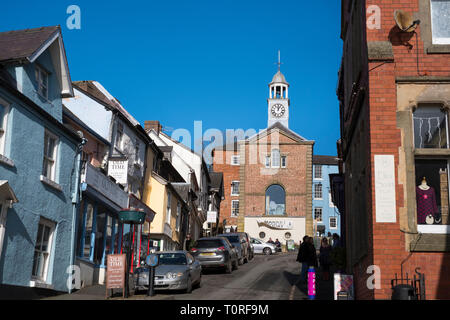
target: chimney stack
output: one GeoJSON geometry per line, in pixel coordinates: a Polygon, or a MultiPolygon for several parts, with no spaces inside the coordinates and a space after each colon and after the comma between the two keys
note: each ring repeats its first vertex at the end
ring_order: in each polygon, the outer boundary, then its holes
{"type": "Polygon", "coordinates": [[[144,128],[146,132],[148,132],[153,129],[158,135],[162,130],[162,126],[159,121],[155,120],[151,120],[153,121],[145,121],[144,124],[144,128]]]}

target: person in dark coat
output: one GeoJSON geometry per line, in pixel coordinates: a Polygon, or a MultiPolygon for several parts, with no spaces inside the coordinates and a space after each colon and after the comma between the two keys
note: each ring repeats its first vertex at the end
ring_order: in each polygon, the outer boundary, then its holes
{"type": "Polygon", "coordinates": [[[328,242],[328,238],[323,238],[321,242],[320,253],[319,258],[320,266],[322,270],[323,278],[323,280],[327,281],[330,279],[329,274],[331,262],[330,254],[332,249],[328,242]]]}
{"type": "Polygon", "coordinates": [[[300,262],[302,264],[300,277],[302,281],[306,281],[306,275],[308,268],[308,262],[307,264],[308,257],[309,237],[310,236],[303,236],[303,241],[300,246],[299,249],[296,261],[300,262]]]}
{"type": "Polygon", "coordinates": [[[314,240],[312,237],[308,237],[307,256],[306,263],[307,261],[308,267],[313,265],[316,269],[318,267],[318,263],[316,249],[314,245],[314,240]]]}

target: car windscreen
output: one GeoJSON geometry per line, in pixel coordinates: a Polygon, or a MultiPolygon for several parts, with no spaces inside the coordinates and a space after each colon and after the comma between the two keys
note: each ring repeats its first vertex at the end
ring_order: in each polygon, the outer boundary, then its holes
{"type": "Polygon", "coordinates": [[[185,254],[181,253],[162,253],[158,255],[159,259],[159,265],[186,265],[187,263],[185,254]]]}
{"type": "Polygon", "coordinates": [[[223,236],[225,237],[232,243],[240,243],[240,241],[239,236],[223,236]]]}
{"type": "Polygon", "coordinates": [[[221,240],[217,239],[215,240],[200,240],[195,243],[194,247],[197,248],[217,248],[223,246],[223,244],[221,240]]]}

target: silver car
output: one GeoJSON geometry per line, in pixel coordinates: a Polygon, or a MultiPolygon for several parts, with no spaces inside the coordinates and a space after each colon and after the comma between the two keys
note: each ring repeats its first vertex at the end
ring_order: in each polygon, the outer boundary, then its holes
{"type": "MultiPolygon", "coordinates": [[[[154,290],[184,290],[188,293],[192,292],[193,286],[201,287],[201,274],[202,268],[199,262],[189,253],[185,251],[166,251],[154,253],[158,256],[159,263],[155,270],[155,275],[154,290]]],[[[135,290],[148,290],[149,280],[149,268],[147,267],[136,268],[135,275],[135,290]]]]}
{"type": "Polygon", "coordinates": [[[261,254],[270,255],[276,253],[276,245],[269,243],[264,242],[260,240],[253,238],[251,238],[250,241],[254,248],[254,253],[257,254],[261,254]]]}

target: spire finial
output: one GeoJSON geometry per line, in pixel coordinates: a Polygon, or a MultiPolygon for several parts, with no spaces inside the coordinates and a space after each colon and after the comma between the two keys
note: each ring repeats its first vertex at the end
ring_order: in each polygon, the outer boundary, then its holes
{"type": "Polygon", "coordinates": [[[278,50],[278,64],[277,62],[278,67],[278,71],[280,71],[280,69],[282,62],[281,64],[281,59],[280,50],[278,50]]]}

